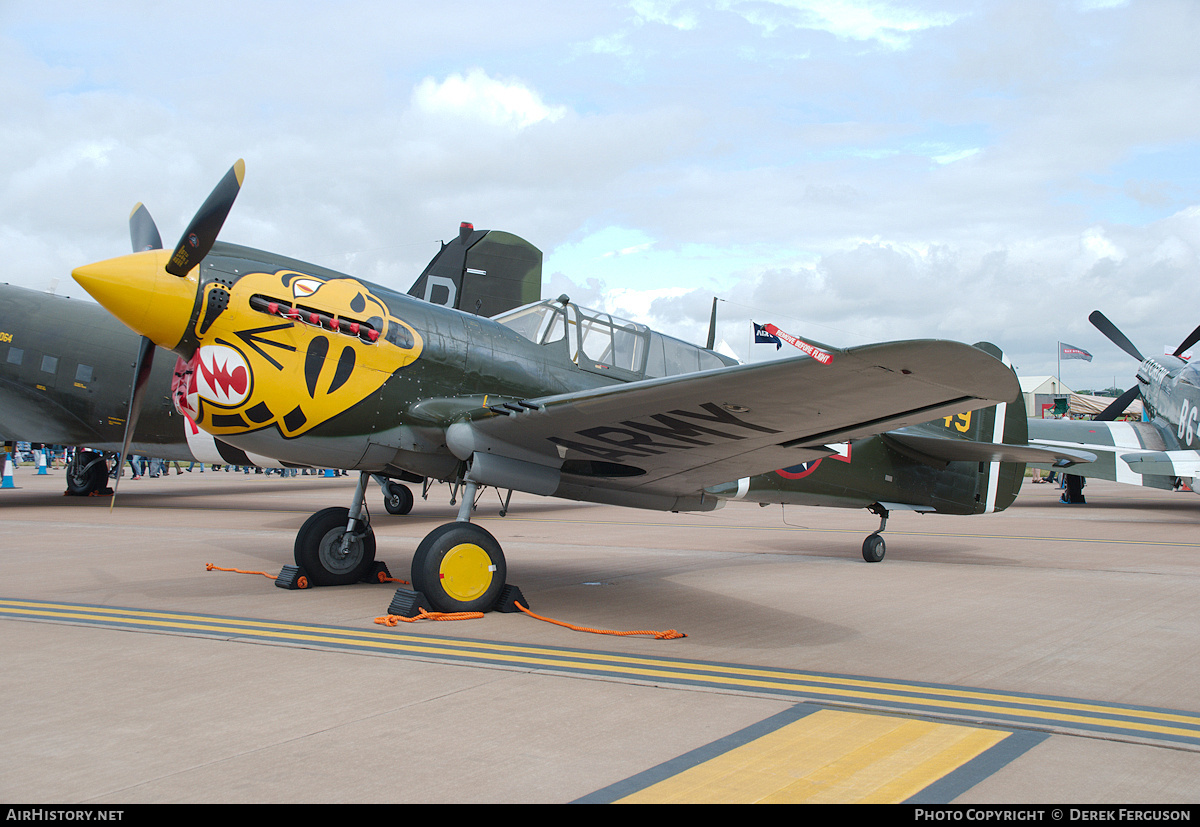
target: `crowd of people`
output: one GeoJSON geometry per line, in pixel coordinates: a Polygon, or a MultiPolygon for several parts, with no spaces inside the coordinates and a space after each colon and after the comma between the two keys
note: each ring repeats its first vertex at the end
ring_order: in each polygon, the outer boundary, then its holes
{"type": "MultiPolygon", "coordinates": [[[[203,473],[207,470],[229,472],[251,473],[268,475],[277,474],[282,477],[290,477],[300,475],[323,475],[348,476],[345,470],[305,468],[264,468],[255,466],[220,464],[208,464],[196,461],[183,462],[131,454],[125,458],[131,474],[128,478],[135,480],[145,477],[156,478],[168,475],[173,467],[176,475],[195,472],[203,473]]],[[[77,451],[87,451],[92,449],[69,446],[18,443],[7,447],[16,462],[31,462],[39,468],[44,462],[47,468],[66,468],[72,461],[77,451]]],[[[110,478],[115,478],[119,468],[117,464],[109,473],[110,478]]]]}

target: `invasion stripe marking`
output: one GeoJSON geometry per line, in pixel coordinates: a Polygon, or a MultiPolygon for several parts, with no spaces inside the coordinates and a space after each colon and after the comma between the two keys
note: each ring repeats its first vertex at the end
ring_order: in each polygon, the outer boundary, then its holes
{"type": "Polygon", "coordinates": [[[1187,712],[929,684],[698,661],[620,654],[591,650],[530,646],[469,639],[426,637],[385,630],[381,631],[212,616],[18,600],[0,598],[0,617],[203,635],[222,639],[260,641],[352,651],[387,653],[436,661],[574,675],[591,675],[667,686],[703,688],[776,697],[806,698],[843,706],[911,711],[928,716],[963,717],[1085,733],[1106,733],[1117,738],[1160,741],[1200,749],[1200,715],[1187,712]]]}

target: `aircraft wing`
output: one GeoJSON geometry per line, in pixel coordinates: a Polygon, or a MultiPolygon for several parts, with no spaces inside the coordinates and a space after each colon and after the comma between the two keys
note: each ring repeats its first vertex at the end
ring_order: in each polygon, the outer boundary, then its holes
{"type": "Polygon", "coordinates": [[[505,467],[494,476],[507,488],[523,468],[531,480],[522,491],[664,509],[702,508],[703,487],[833,454],[832,444],[1014,399],[1019,387],[1011,370],[989,354],[965,344],[931,339],[869,345],[837,351],[828,365],[805,356],[525,400],[512,400],[470,412],[447,430],[447,444],[459,459],[472,459],[474,480],[493,485],[487,467],[505,467]]]}

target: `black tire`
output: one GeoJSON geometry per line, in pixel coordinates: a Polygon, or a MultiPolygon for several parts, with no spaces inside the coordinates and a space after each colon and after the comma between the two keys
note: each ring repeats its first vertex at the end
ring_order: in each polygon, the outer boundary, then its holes
{"type": "Polygon", "coordinates": [[[398,483],[389,482],[384,497],[385,508],[389,514],[398,515],[406,515],[411,512],[414,502],[414,497],[410,489],[398,483]]]}
{"type": "Polygon", "coordinates": [[[883,537],[876,533],[868,536],[864,541],[862,548],[862,554],[865,561],[871,563],[876,563],[883,560],[886,552],[886,547],[883,537]]]}
{"type": "Polygon", "coordinates": [[[348,522],[348,507],[331,507],[315,513],[303,525],[297,534],[294,550],[295,563],[304,571],[313,586],[348,585],[363,579],[371,569],[375,560],[376,544],[373,530],[368,526],[364,533],[352,539],[346,556],[339,555],[340,544],[348,522]]]}
{"type": "Polygon", "coordinates": [[[414,554],[412,565],[412,582],[414,590],[423,593],[433,608],[441,612],[489,611],[495,606],[506,581],[506,564],[500,544],[485,530],[470,523],[458,522],[440,526],[425,537],[414,554]]]}
{"type": "Polygon", "coordinates": [[[93,493],[100,493],[107,487],[108,473],[107,463],[99,453],[89,452],[76,452],[75,456],[66,470],[67,494],[74,496],[87,496],[93,493]]]}

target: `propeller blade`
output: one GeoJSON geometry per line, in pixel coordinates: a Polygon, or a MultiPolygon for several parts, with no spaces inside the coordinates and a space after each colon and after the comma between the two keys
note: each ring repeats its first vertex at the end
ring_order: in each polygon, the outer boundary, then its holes
{"type": "Polygon", "coordinates": [[[1140,389],[1139,385],[1135,385],[1124,393],[1108,406],[1099,414],[1094,417],[1094,421],[1113,421],[1125,411],[1128,407],[1138,396],[1140,389]]]}
{"type": "Polygon", "coordinates": [[[131,391],[121,452],[118,458],[118,471],[113,486],[113,494],[110,506],[110,512],[115,504],[117,489],[123,473],[123,463],[127,460],[146,386],[151,372],[156,344],[150,339],[143,336],[140,341],[139,352],[134,367],[134,380],[131,391]]]}
{"type": "Polygon", "coordinates": [[[1099,310],[1092,312],[1088,318],[1091,323],[1116,345],[1139,361],[1145,361],[1145,357],[1140,352],[1117,328],[1114,324],[1105,317],[1099,310]]]}
{"type": "Polygon", "coordinates": [[[161,237],[153,220],[145,206],[140,201],[132,211],[129,218],[130,234],[133,252],[138,252],[163,248],[161,237]]]}
{"type": "Polygon", "coordinates": [[[1198,326],[1184,341],[1176,350],[1173,354],[1177,357],[1182,358],[1183,354],[1200,340],[1200,326],[1198,326]]]}
{"type": "Polygon", "coordinates": [[[182,278],[204,258],[211,249],[223,224],[226,219],[239,192],[244,176],[245,163],[240,158],[217,185],[195,215],[176,246],[169,262],[165,268],[168,273],[182,278]]]}

